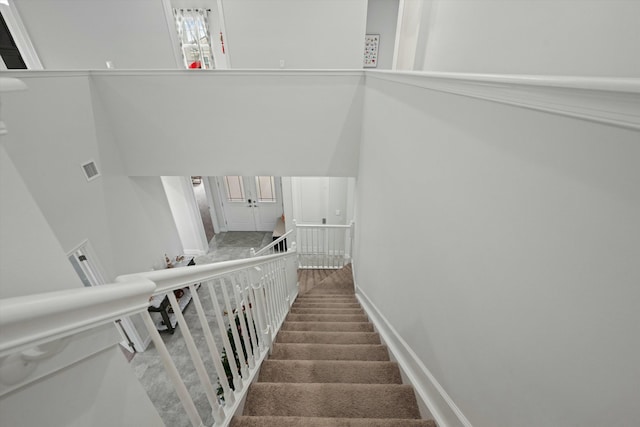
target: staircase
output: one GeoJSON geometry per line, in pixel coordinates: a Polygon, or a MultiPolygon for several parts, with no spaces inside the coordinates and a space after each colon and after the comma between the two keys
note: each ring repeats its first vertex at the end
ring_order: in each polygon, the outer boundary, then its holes
{"type": "Polygon", "coordinates": [[[326,276],[309,290],[297,298],[276,339],[270,358],[263,363],[257,382],[250,386],[242,416],[233,417],[231,427],[348,426],[405,426],[436,427],[434,420],[421,420],[413,389],[408,385],[403,385],[397,364],[389,361],[389,354],[354,295],[351,267],[349,265],[326,276]]]}

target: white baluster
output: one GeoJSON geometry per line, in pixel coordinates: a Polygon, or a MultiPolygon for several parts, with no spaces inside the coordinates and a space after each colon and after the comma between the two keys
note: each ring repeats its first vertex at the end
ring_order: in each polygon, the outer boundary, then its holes
{"type": "Polygon", "coordinates": [[[258,319],[262,336],[262,340],[264,348],[268,349],[269,353],[271,352],[272,344],[272,335],[268,319],[267,304],[264,292],[264,282],[262,278],[262,272],[260,268],[256,267],[251,273],[251,289],[252,289],[255,301],[255,305],[257,309],[258,319]]]}
{"type": "Polygon", "coordinates": [[[247,360],[250,370],[255,367],[253,351],[249,337],[250,333],[247,329],[247,325],[249,321],[249,316],[247,312],[249,311],[248,303],[246,301],[244,308],[243,306],[239,291],[239,287],[236,281],[235,275],[232,275],[231,278],[234,295],[236,302],[236,308],[238,315],[240,324],[240,328],[245,350],[247,354],[247,360]]]}
{"type": "Polygon", "coordinates": [[[256,325],[253,314],[255,309],[255,305],[252,299],[250,288],[250,283],[247,272],[245,270],[240,280],[240,291],[242,299],[245,301],[245,308],[249,324],[249,335],[253,349],[254,359],[257,363],[258,358],[255,353],[259,353],[259,347],[257,341],[256,325]]]}
{"type": "Polygon", "coordinates": [[[181,332],[199,378],[203,386],[205,393],[210,404],[214,415],[219,413],[221,410],[218,403],[216,393],[212,385],[205,367],[190,331],[189,327],[183,315],[174,292],[170,291],[167,294],[177,320],[181,328],[181,332]]]}
{"type": "MultiPolygon", "coordinates": [[[[203,331],[205,338],[219,381],[224,392],[225,400],[226,404],[232,404],[235,400],[234,394],[231,388],[222,363],[222,357],[218,351],[203,307],[194,285],[189,285],[193,296],[193,300],[203,331]]],[[[214,413],[214,419],[218,422],[222,422],[217,419],[214,413]]],[[[224,418],[224,414],[222,413],[222,421],[224,418]]]]}
{"type": "Polygon", "coordinates": [[[157,350],[161,360],[170,379],[193,427],[203,427],[203,423],[200,416],[186,387],[156,327],[153,320],[148,312],[143,312],[141,315],[146,327],[157,350]]]}
{"type": "MultiPolygon", "coordinates": [[[[247,361],[244,359],[244,355],[242,349],[242,344],[239,337],[235,317],[232,306],[230,302],[225,282],[222,278],[221,283],[221,288],[226,308],[232,335],[233,343],[237,353],[241,371],[241,376],[246,379],[248,375],[247,365],[247,361]]],[[[238,313],[238,319],[240,322],[240,313],[238,313]]]]}
{"type": "Polygon", "coordinates": [[[237,392],[242,389],[242,382],[238,373],[239,367],[236,362],[234,355],[227,333],[223,317],[212,281],[206,283],[210,292],[216,318],[223,342],[224,347],[233,378],[233,383],[235,391],[237,392]]]}

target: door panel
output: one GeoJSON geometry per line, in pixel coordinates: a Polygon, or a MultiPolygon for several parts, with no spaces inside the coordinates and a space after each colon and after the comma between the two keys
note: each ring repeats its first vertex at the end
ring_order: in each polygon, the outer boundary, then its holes
{"type": "Polygon", "coordinates": [[[253,176],[254,194],[253,201],[254,199],[254,214],[257,231],[273,231],[274,228],[278,219],[283,214],[281,181],[279,177],[274,177],[275,202],[264,202],[260,201],[258,190],[256,187],[256,180],[253,176]]]}
{"type": "Polygon", "coordinates": [[[278,219],[283,213],[281,184],[279,176],[274,178],[275,201],[260,201],[258,189],[256,185],[256,177],[252,176],[244,177],[217,177],[224,213],[228,231],[272,231],[278,219]],[[241,184],[237,181],[241,180],[241,184]]]}

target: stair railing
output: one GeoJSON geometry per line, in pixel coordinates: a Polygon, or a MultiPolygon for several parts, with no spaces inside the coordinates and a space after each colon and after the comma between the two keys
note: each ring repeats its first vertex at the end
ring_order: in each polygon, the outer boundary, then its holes
{"type": "MultiPolygon", "coordinates": [[[[65,338],[133,314],[141,314],[166,371],[188,416],[193,427],[204,427],[201,414],[209,411],[216,425],[227,424],[239,406],[262,361],[270,351],[273,339],[284,320],[297,292],[296,255],[293,249],[285,253],[217,263],[184,267],[119,276],[115,283],[95,287],[74,289],[0,300],[0,363],[15,357],[31,360],[44,357],[65,345],[65,338]],[[159,322],[155,322],[147,309],[152,296],[167,297],[183,339],[208,403],[208,408],[197,407],[184,381],[186,372],[179,372],[158,330],[159,322]],[[186,297],[191,298],[205,342],[199,349],[193,337],[192,329],[182,312],[181,301],[186,297]],[[208,352],[213,362],[215,374],[210,377],[203,361],[203,352],[208,352]],[[224,399],[219,398],[210,378],[216,376],[224,393],[224,399]],[[224,351],[231,372],[228,378],[223,361],[224,351]],[[217,343],[211,328],[217,328],[219,335],[217,343]]],[[[34,369],[25,369],[25,379],[34,369]]],[[[16,377],[12,369],[12,381],[16,377]]]]}
{"type": "Polygon", "coordinates": [[[299,268],[308,269],[338,269],[343,267],[351,262],[354,231],[354,221],[346,225],[312,224],[299,224],[294,220],[296,228],[296,248],[298,255],[299,268]]]}
{"type": "Polygon", "coordinates": [[[280,237],[272,242],[268,245],[264,247],[257,251],[252,247],[250,251],[251,257],[260,256],[282,252],[287,250],[287,245],[286,241],[287,237],[293,233],[293,228],[280,237]]]}

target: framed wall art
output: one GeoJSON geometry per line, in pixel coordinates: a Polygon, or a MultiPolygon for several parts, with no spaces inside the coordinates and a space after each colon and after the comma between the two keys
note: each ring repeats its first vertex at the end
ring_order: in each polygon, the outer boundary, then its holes
{"type": "Polygon", "coordinates": [[[373,68],[377,67],[378,61],[378,51],[380,38],[380,34],[366,34],[365,39],[364,62],[363,66],[366,68],[373,68]]]}

